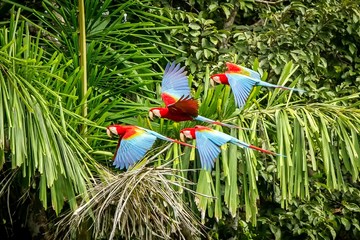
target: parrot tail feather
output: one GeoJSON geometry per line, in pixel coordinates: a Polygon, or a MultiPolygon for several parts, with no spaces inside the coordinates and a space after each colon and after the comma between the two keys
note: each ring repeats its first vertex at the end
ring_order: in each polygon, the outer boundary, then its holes
{"type": "Polygon", "coordinates": [[[286,157],[285,155],[280,154],[267,150],[261,148],[253,145],[249,145],[248,147],[255,150],[268,154],[270,154],[275,156],[279,156],[286,157]]]}
{"type": "Polygon", "coordinates": [[[172,142],[177,143],[181,145],[190,147],[195,148],[197,148],[195,146],[181,141],[173,139],[171,139],[172,142]]]}
{"type": "Polygon", "coordinates": [[[267,82],[261,81],[256,84],[259,86],[268,87],[279,88],[285,90],[296,91],[302,93],[306,92],[305,90],[294,88],[287,87],[279,85],[272,84],[267,82]]]}
{"type": "Polygon", "coordinates": [[[196,120],[212,124],[217,125],[218,125],[230,128],[234,128],[242,130],[253,130],[248,128],[243,128],[235,125],[223,123],[218,121],[212,120],[208,118],[198,115],[198,116],[194,118],[196,120]]]}

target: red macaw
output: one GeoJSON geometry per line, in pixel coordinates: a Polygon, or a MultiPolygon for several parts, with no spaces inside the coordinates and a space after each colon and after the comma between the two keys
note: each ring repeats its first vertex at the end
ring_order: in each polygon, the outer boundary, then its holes
{"type": "Polygon", "coordinates": [[[233,128],[240,128],[238,126],[223,123],[209,119],[205,117],[198,115],[198,108],[199,108],[197,100],[193,99],[190,94],[190,88],[188,84],[188,79],[186,74],[185,67],[180,68],[180,64],[176,64],[174,62],[171,64],[168,63],[165,69],[163,78],[162,83],[162,91],[161,96],[166,106],[162,107],[151,108],[149,111],[149,115],[150,119],[153,119],[154,115],[160,118],[166,118],[177,122],[184,121],[193,120],[197,120],[209,123],[228,127],[233,128]]]}
{"type": "Polygon", "coordinates": [[[260,86],[271,87],[302,92],[306,92],[304,90],[277,85],[265,82],[260,79],[260,74],[250,69],[231,63],[226,63],[228,70],[224,73],[219,74],[215,74],[210,77],[211,84],[214,85],[215,82],[221,84],[230,85],[234,95],[236,104],[239,109],[244,106],[249,96],[251,91],[254,86],[260,86]]]}
{"type": "Polygon", "coordinates": [[[112,133],[119,136],[119,138],[115,154],[114,155],[114,166],[121,169],[126,168],[140,160],[151,147],[157,138],[167,141],[174,142],[186,146],[193,147],[195,146],[173,139],[169,138],[148,129],[136,126],[127,126],[115,124],[107,127],[107,134],[110,138],[112,133]]]}
{"type": "Polygon", "coordinates": [[[278,156],[286,156],[276,153],[248,144],[237,139],[229,135],[207,127],[197,125],[193,128],[185,128],[180,131],[180,139],[185,142],[185,138],[196,139],[196,148],[198,149],[202,168],[206,170],[211,170],[213,167],[215,159],[217,158],[221,150],[220,146],[228,142],[232,143],[236,145],[244,148],[248,148],[260,151],[264,153],[270,154],[278,156]]]}

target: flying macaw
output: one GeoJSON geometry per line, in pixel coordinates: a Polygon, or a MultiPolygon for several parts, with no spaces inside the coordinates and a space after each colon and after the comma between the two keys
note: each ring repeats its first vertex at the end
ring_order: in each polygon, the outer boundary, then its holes
{"type": "Polygon", "coordinates": [[[212,120],[208,118],[198,115],[198,101],[192,98],[190,94],[190,88],[188,84],[188,79],[186,74],[185,67],[180,68],[180,64],[176,64],[174,62],[171,64],[168,63],[165,69],[162,82],[162,91],[161,96],[166,106],[162,107],[151,108],[149,111],[149,115],[150,119],[153,119],[154,115],[160,118],[164,118],[179,122],[181,121],[196,120],[218,125],[224,126],[232,128],[239,128],[238,126],[227,124],[212,120]]]}
{"type": "Polygon", "coordinates": [[[236,145],[244,148],[248,148],[260,151],[269,154],[277,156],[286,156],[276,153],[248,144],[222,132],[203,126],[198,125],[192,128],[185,128],[180,131],[180,139],[185,142],[185,138],[196,139],[196,148],[198,149],[202,168],[206,170],[211,170],[213,167],[215,159],[216,159],[221,151],[220,146],[228,142],[232,143],[236,145]]]}
{"type": "Polygon", "coordinates": [[[136,126],[127,126],[115,124],[107,127],[107,134],[110,138],[112,133],[119,136],[119,138],[115,154],[114,155],[114,161],[113,165],[117,168],[121,169],[126,168],[140,160],[145,154],[152,146],[157,138],[167,141],[174,142],[186,146],[193,147],[195,146],[173,139],[169,138],[148,129],[136,126]]]}
{"type": "Polygon", "coordinates": [[[260,79],[260,74],[250,69],[231,63],[226,63],[228,69],[225,73],[215,74],[210,77],[210,82],[213,86],[215,83],[230,85],[234,95],[236,104],[239,109],[244,106],[250,94],[250,93],[254,86],[258,86],[271,87],[302,92],[306,92],[304,90],[277,85],[265,82],[260,79]]]}

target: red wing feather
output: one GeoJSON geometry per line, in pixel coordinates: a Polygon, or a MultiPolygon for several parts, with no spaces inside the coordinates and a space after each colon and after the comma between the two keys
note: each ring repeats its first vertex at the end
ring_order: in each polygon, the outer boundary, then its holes
{"type": "Polygon", "coordinates": [[[242,68],[239,66],[235,64],[227,62],[226,65],[228,69],[228,72],[236,72],[240,73],[242,72],[242,68]]]}
{"type": "Polygon", "coordinates": [[[172,104],[176,103],[177,99],[174,97],[166,93],[162,93],[161,95],[162,99],[166,106],[168,106],[172,104]]]}
{"type": "Polygon", "coordinates": [[[194,99],[189,97],[190,98],[181,98],[176,102],[175,103],[168,106],[168,107],[170,114],[177,115],[189,115],[193,117],[199,116],[198,115],[198,110],[199,106],[198,105],[198,101],[194,99]]]}

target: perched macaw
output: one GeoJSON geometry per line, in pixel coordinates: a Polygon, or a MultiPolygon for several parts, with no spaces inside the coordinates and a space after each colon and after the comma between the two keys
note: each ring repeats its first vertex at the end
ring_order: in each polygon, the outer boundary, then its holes
{"type": "Polygon", "coordinates": [[[173,139],[169,138],[148,129],[136,126],[127,126],[115,124],[107,127],[107,134],[110,138],[112,133],[119,136],[119,138],[115,154],[114,155],[114,166],[121,169],[126,168],[140,160],[145,154],[152,146],[157,138],[167,141],[174,142],[186,146],[193,147],[195,146],[173,139]]]}
{"type": "Polygon", "coordinates": [[[210,77],[210,81],[213,86],[215,83],[230,85],[234,95],[235,99],[236,105],[240,108],[244,106],[254,86],[261,86],[278,88],[288,90],[292,90],[301,92],[305,92],[304,90],[277,85],[265,82],[260,79],[260,74],[250,69],[231,63],[226,63],[228,69],[225,73],[215,74],[210,77]]]}
{"type": "Polygon", "coordinates": [[[180,64],[176,64],[174,62],[171,64],[168,63],[165,69],[163,78],[162,83],[162,91],[161,96],[166,106],[153,108],[149,110],[149,115],[150,119],[153,119],[154,115],[160,118],[164,118],[179,122],[181,121],[196,120],[218,125],[224,126],[232,128],[239,128],[238,126],[227,124],[212,120],[208,118],[198,115],[198,101],[192,98],[190,94],[190,88],[188,83],[188,79],[186,74],[185,67],[180,68],[180,64]]]}
{"type": "Polygon", "coordinates": [[[180,131],[180,139],[185,142],[185,138],[196,139],[196,147],[199,153],[202,168],[206,170],[211,170],[213,167],[215,159],[216,159],[221,151],[220,146],[228,142],[232,143],[236,145],[244,148],[248,148],[260,151],[264,153],[270,154],[278,156],[283,156],[283,155],[266,150],[243,142],[238,139],[226,134],[210,128],[198,125],[193,128],[185,128],[180,131]]]}

